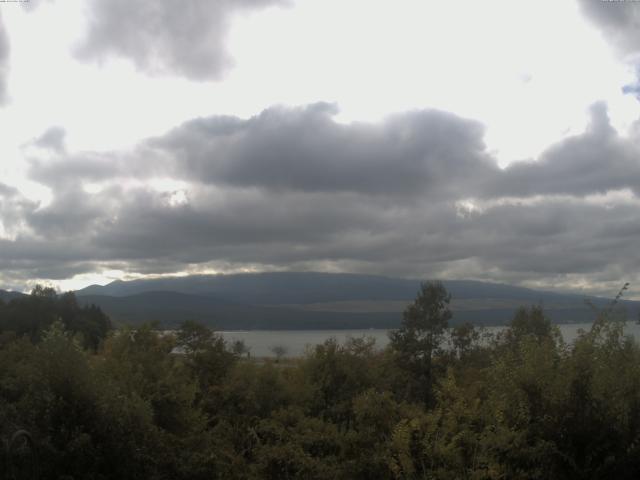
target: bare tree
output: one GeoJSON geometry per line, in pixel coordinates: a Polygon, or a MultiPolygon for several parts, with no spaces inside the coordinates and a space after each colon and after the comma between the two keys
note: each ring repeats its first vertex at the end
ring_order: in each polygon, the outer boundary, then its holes
{"type": "Polygon", "coordinates": [[[279,344],[280,345],[275,345],[270,347],[270,351],[276,356],[276,362],[279,362],[288,352],[288,348],[283,345],[279,344]]]}

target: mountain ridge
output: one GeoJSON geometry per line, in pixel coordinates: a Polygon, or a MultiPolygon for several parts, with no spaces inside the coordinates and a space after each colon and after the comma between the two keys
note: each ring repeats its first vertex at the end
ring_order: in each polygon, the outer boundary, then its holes
{"type": "MultiPolygon", "coordinates": [[[[400,324],[403,308],[414,299],[421,281],[371,275],[312,272],[266,272],[219,275],[200,275],[124,281],[118,280],[104,286],[90,286],[75,292],[80,301],[95,303],[116,320],[125,323],[138,323],[142,321],[157,320],[166,325],[175,325],[186,319],[197,320],[222,329],[280,329],[395,328],[400,324]]],[[[541,304],[551,319],[557,323],[570,323],[593,320],[594,312],[585,303],[586,298],[601,309],[611,300],[600,297],[590,297],[572,293],[561,293],[473,280],[445,281],[442,282],[452,296],[453,325],[464,321],[486,325],[498,325],[508,323],[518,305],[541,304]]],[[[623,300],[619,303],[636,316],[640,310],[640,302],[623,300]]]]}
{"type": "MultiPolygon", "coordinates": [[[[307,294],[309,301],[295,303],[313,303],[310,299],[320,296],[319,301],[338,300],[342,297],[352,301],[354,292],[358,290],[357,297],[364,299],[377,299],[402,300],[414,298],[419,288],[421,280],[389,277],[385,276],[342,273],[308,272],[263,272],[250,273],[164,277],[126,281],[116,280],[104,286],[92,285],[76,291],[77,295],[97,294],[115,296],[123,296],[150,291],[173,291],[192,294],[209,295],[215,290],[222,296],[232,290],[235,296],[238,289],[253,295],[259,293],[262,301],[256,303],[284,303],[271,297],[263,299],[267,294],[271,295],[281,293],[283,288],[307,294]],[[326,287],[329,282],[333,294],[328,297],[326,287]],[[390,288],[390,290],[380,295],[380,288],[390,288]]],[[[598,298],[574,293],[561,293],[544,290],[538,290],[501,283],[472,280],[443,280],[442,282],[455,298],[475,298],[479,295],[485,297],[491,296],[498,292],[500,297],[513,298],[561,297],[598,298]]]]}
{"type": "Polygon", "coordinates": [[[0,298],[2,301],[7,302],[13,299],[22,297],[22,296],[26,295],[20,292],[10,291],[0,289],[0,298]]]}

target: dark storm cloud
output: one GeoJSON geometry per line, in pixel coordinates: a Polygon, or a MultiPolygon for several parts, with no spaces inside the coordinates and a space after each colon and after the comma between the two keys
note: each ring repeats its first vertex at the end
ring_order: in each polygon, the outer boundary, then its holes
{"type": "Polygon", "coordinates": [[[448,113],[430,110],[413,112],[394,116],[379,124],[356,123],[345,125],[336,123],[333,117],[336,109],[326,104],[317,104],[302,108],[272,108],[246,121],[233,117],[212,117],[190,121],[162,136],[145,142],[132,154],[106,154],[88,153],[65,156],[58,162],[33,162],[32,176],[45,183],[57,183],[79,177],[91,181],[120,176],[152,177],[164,176],[213,185],[311,192],[357,192],[365,194],[426,195],[433,197],[454,197],[471,188],[473,184],[497,174],[498,168],[485,150],[482,126],[476,122],[465,120],[448,113]]]}
{"type": "Polygon", "coordinates": [[[20,271],[27,277],[57,278],[110,265],[132,271],[152,273],[179,271],[194,265],[259,265],[282,269],[321,268],[331,265],[354,271],[414,276],[451,275],[452,266],[463,264],[467,276],[519,281],[525,278],[556,278],[561,275],[588,275],[595,272],[628,277],[635,275],[640,264],[635,251],[640,239],[640,210],[637,203],[612,206],[593,204],[565,197],[540,200],[530,204],[506,203],[488,207],[463,217],[450,202],[417,201],[413,204],[399,204],[388,197],[372,197],[351,193],[266,192],[250,189],[195,187],[183,203],[173,203],[174,193],[152,191],[142,187],[129,189],[110,187],[97,194],[80,192],[68,193],[51,205],[25,214],[31,233],[0,245],[0,266],[5,271],[20,271]]]}
{"type": "MultiPolygon", "coordinates": [[[[591,122],[584,133],[553,144],[536,162],[519,162],[502,171],[484,148],[482,125],[443,112],[423,111],[400,114],[376,124],[341,124],[334,121],[332,107],[321,104],[300,108],[272,108],[249,120],[230,117],[209,117],[188,122],[162,136],[149,139],[126,152],[66,152],[61,130],[50,130],[35,142],[48,152],[32,161],[31,177],[52,188],[53,198],[47,205],[25,205],[20,215],[21,235],[0,245],[0,264],[4,275],[49,276],[107,268],[147,273],[164,273],[209,266],[217,268],[340,269],[350,271],[421,277],[470,277],[517,282],[531,278],[557,281],[598,275],[602,282],[636,278],[640,263],[634,250],[640,242],[639,158],[637,138],[619,136],[609,123],[604,104],[593,105],[591,122]],[[151,186],[163,179],[182,180],[159,189],[151,186]],[[594,194],[618,194],[605,201],[594,194]]],[[[21,195],[9,187],[0,186],[0,193],[14,204],[21,195]]]]}
{"type": "Polygon", "coordinates": [[[324,103],[303,108],[294,109],[272,108],[247,121],[215,118],[195,120],[148,144],[151,150],[159,149],[162,157],[171,156],[177,174],[206,183],[300,191],[350,191],[373,194],[425,194],[448,195],[451,189],[463,189],[470,179],[486,177],[495,171],[495,164],[488,158],[482,138],[482,125],[439,111],[423,111],[394,116],[379,124],[361,124],[339,125],[332,118],[336,111],[324,103]]]}
{"type": "Polygon", "coordinates": [[[586,273],[603,269],[610,265],[623,265],[625,270],[630,274],[640,265],[640,261],[633,253],[636,241],[640,240],[640,229],[631,227],[640,223],[638,204],[609,206],[602,204],[587,203],[574,199],[553,197],[530,204],[509,203],[496,206],[471,218],[464,232],[467,244],[485,264],[500,268],[505,271],[528,272],[551,275],[555,273],[586,273]]]}
{"type": "Polygon", "coordinates": [[[98,227],[96,223],[104,220],[104,216],[108,212],[109,204],[108,198],[97,198],[87,194],[80,188],[76,186],[61,190],[54,197],[50,205],[31,212],[28,216],[29,225],[41,236],[48,238],[68,237],[75,232],[81,232],[98,227]]]}
{"type": "Polygon", "coordinates": [[[19,285],[36,278],[57,279],[69,278],[77,274],[93,271],[97,265],[94,261],[84,262],[80,259],[84,256],[88,253],[78,246],[71,247],[67,242],[59,242],[47,241],[30,237],[21,236],[12,241],[0,238],[0,278],[3,288],[7,285],[19,285]]]}
{"type": "Polygon", "coordinates": [[[552,274],[556,272],[582,273],[602,269],[610,262],[623,265],[631,272],[640,265],[634,254],[640,232],[629,227],[640,223],[640,215],[637,206],[608,207],[556,199],[532,205],[499,205],[465,219],[459,217],[452,205],[421,203],[398,212],[397,206],[383,202],[372,204],[360,196],[336,198],[326,194],[286,198],[274,193],[266,197],[243,196],[221,205],[205,201],[200,205],[168,208],[156,199],[141,203],[139,195],[130,199],[132,203],[107,230],[96,234],[96,247],[118,257],[133,260],[161,258],[185,264],[219,261],[276,265],[281,268],[304,262],[358,262],[375,266],[385,265],[385,270],[404,270],[402,274],[424,274],[449,262],[476,259],[485,266],[523,273],[552,274]]]}
{"type": "Polygon", "coordinates": [[[584,196],[629,188],[640,197],[640,149],[638,144],[627,138],[620,137],[610,124],[605,104],[599,103],[591,107],[591,121],[585,133],[561,141],[548,149],[535,161],[520,162],[511,165],[489,185],[486,196],[491,197],[502,196],[523,197],[550,194],[584,196]]]}
{"type": "Polygon", "coordinates": [[[134,2],[127,0],[89,0],[89,24],[86,36],[76,51],[78,58],[85,60],[101,60],[112,55],[130,58],[139,69],[149,73],[175,73],[194,80],[218,79],[231,63],[224,42],[231,17],[238,12],[284,4],[286,0],[182,0],[178,2],[170,0],[138,0],[134,2]]]}
{"type": "Polygon", "coordinates": [[[24,214],[30,231],[12,241],[6,241],[0,250],[0,263],[7,270],[20,268],[42,272],[48,265],[55,266],[58,272],[64,264],[76,269],[79,264],[87,266],[108,262],[127,262],[128,269],[156,262],[155,270],[170,265],[174,268],[214,261],[222,263],[273,262],[280,264],[301,259],[323,258],[322,246],[349,237],[350,232],[366,232],[383,229],[388,220],[384,212],[378,211],[366,202],[350,196],[294,194],[266,196],[256,191],[221,191],[208,189],[193,192],[187,204],[172,204],[173,194],[152,191],[145,188],[126,189],[111,187],[95,195],[76,190],[59,193],[50,205],[24,214]]]}
{"type": "Polygon", "coordinates": [[[640,54],[640,3],[636,1],[614,1],[592,0],[578,0],[583,12],[602,32],[604,37],[616,47],[621,54],[636,57],[640,54]]]}
{"type": "MultiPolygon", "coordinates": [[[[314,192],[349,192],[367,195],[393,195],[410,199],[423,198],[438,199],[528,197],[547,194],[585,196],[629,188],[640,195],[640,147],[632,138],[620,137],[610,124],[605,105],[599,102],[590,108],[591,120],[585,132],[563,140],[550,147],[536,160],[517,162],[502,171],[484,148],[482,125],[448,113],[432,110],[418,111],[393,116],[380,123],[339,124],[332,118],[336,111],[326,103],[297,108],[272,108],[248,120],[231,117],[209,117],[188,122],[162,136],[147,140],[130,152],[84,152],[60,155],[56,160],[32,160],[31,177],[48,185],[62,185],[82,181],[99,182],[111,179],[128,179],[171,178],[199,184],[275,191],[314,192]]],[[[50,131],[41,137],[40,144],[51,137],[58,141],[60,134],[50,131]]]]}
{"type": "Polygon", "coordinates": [[[8,35],[4,25],[1,12],[0,13],[0,106],[6,102],[7,94],[7,81],[9,66],[9,59],[10,51],[8,35]]]}

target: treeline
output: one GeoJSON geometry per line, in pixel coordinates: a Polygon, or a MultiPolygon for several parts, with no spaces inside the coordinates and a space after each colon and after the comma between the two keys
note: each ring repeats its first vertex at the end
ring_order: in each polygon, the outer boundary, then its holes
{"type": "Polygon", "coordinates": [[[220,336],[200,325],[186,321],[175,335],[161,335],[151,325],[109,333],[90,343],[86,332],[70,320],[59,311],[61,297],[51,296],[51,312],[33,307],[30,328],[9,332],[3,320],[0,347],[0,420],[5,436],[10,428],[28,428],[36,442],[42,479],[537,479],[632,479],[640,475],[640,348],[633,339],[625,337],[611,310],[602,311],[592,328],[567,345],[539,307],[521,308],[505,332],[491,338],[467,324],[449,331],[449,296],[439,283],[426,283],[405,313],[401,328],[393,333],[389,347],[378,351],[371,339],[355,338],[340,346],[334,339],[317,346],[300,359],[247,361],[240,345],[228,346],[220,336]]]}
{"type": "Polygon", "coordinates": [[[3,341],[7,341],[7,336],[26,337],[33,343],[37,343],[41,340],[44,333],[54,322],[60,322],[66,331],[74,336],[82,346],[95,351],[111,329],[110,319],[96,305],[80,306],[73,292],[69,292],[59,295],[54,289],[40,286],[36,286],[29,296],[23,296],[13,299],[6,303],[0,299],[0,331],[4,336],[3,341]]]}

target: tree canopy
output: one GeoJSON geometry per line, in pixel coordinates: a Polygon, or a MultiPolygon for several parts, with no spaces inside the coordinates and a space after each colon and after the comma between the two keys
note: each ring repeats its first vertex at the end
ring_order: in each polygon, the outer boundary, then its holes
{"type": "Polygon", "coordinates": [[[41,288],[22,302],[2,305],[3,319],[33,318],[24,326],[4,322],[0,344],[0,439],[5,439],[18,429],[28,429],[34,440],[42,479],[284,479],[611,479],[633,479],[640,475],[640,347],[636,340],[625,336],[618,320],[606,315],[569,345],[561,341],[540,307],[522,308],[502,333],[491,336],[469,324],[449,330],[449,294],[436,283],[426,283],[406,311],[404,319],[388,348],[378,349],[371,338],[353,338],[342,344],[333,338],[308,350],[302,358],[250,359],[216,332],[190,321],[174,332],[161,332],[152,324],[112,331],[95,343],[87,342],[81,320],[89,307],[77,307],[72,298],[41,288]]]}

